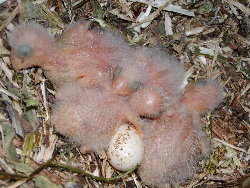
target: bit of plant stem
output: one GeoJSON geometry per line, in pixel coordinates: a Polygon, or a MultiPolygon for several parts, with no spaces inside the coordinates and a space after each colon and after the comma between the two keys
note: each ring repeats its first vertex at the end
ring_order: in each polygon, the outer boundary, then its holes
{"type": "Polygon", "coordinates": [[[57,167],[74,172],[82,175],[99,181],[110,182],[116,181],[125,177],[131,173],[134,172],[138,165],[132,168],[128,171],[124,173],[117,176],[111,178],[107,178],[98,176],[95,176],[81,169],[75,168],[69,165],[64,164],[53,161],[55,159],[53,158],[43,164],[39,167],[33,172],[29,175],[28,176],[19,174],[14,174],[2,172],[0,170],[0,176],[5,177],[11,179],[23,179],[27,178],[26,182],[27,181],[31,180],[32,178],[38,174],[43,170],[49,167],[53,167],[51,166],[57,167]]]}
{"type": "Polygon", "coordinates": [[[51,165],[65,169],[84,175],[84,176],[92,178],[100,181],[109,182],[115,181],[121,179],[125,177],[134,171],[138,166],[136,166],[132,168],[128,171],[115,177],[111,178],[107,178],[91,175],[93,174],[90,174],[83,170],[75,168],[71,166],[60,163],[55,162],[51,162],[51,165]]]}

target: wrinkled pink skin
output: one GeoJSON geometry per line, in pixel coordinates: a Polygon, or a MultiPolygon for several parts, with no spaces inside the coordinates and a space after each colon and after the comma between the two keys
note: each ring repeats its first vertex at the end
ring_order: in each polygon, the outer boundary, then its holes
{"type": "Polygon", "coordinates": [[[200,114],[208,110],[212,110],[222,101],[221,89],[215,81],[211,80],[203,81],[191,84],[185,91],[180,90],[184,79],[184,71],[175,58],[155,48],[131,47],[113,33],[106,31],[89,30],[89,22],[83,22],[70,25],[57,41],[47,34],[42,27],[34,23],[27,24],[16,27],[8,36],[8,40],[11,47],[11,63],[16,71],[34,66],[39,66],[43,68],[47,77],[51,80],[57,90],[56,98],[58,102],[53,106],[52,123],[58,132],[74,141],[80,146],[83,153],[90,151],[98,152],[107,148],[110,140],[116,129],[124,122],[129,123],[135,127],[141,135],[145,145],[144,159],[138,169],[139,175],[145,184],[161,186],[166,183],[180,183],[193,176],[197,169],[197,161],[208,154],[210,147],[201,125],[200,114]]]}

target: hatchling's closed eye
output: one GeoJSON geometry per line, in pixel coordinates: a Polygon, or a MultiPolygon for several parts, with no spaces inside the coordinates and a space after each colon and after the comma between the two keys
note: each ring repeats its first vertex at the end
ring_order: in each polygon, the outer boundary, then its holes
{"type": "Polygon", "coordinates": [[[15,55],[21,58],[25,58],[31,56],[33,53],[33,47],[27,44],[23,44],[19,46],[18,46],[15,53],[17,54],[15,55]]]}
{"type": "Polygon", "coordinates": [[[132,62],[134,63],[129,62],[131,61],[131,57],[128,61],[128,62],[123,63],[120,67],[119,65],[114,72],[112,84],[113,89],[115,94],[122,96],[128,96],[137,91],[146,81],[146,76],[143,70],[145,68],[142,66],[136,64],[135,59],[132,58],[132,62]]]}

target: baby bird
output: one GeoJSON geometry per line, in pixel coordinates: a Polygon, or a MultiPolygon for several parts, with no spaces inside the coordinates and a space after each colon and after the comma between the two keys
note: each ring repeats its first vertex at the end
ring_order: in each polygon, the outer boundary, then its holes
{"type": "Polygon", "coordinates": [[[119,63],[129,51],[128,45],[119,37],[117,37],[114,33],[110,33],[105,31],[97,31],[89,29],[90,22],[79,22],[71,25],[60,38],[61,39],[56,40],[46,32],[43,27],[33,22],[25,24],[22,24],[14,28],[8,35],[8,39],[11,50],[11,61],[13,66],[16,71],[34,66],[38,66],[43,68],[47,77],[48,77],[57,88],[68,83],[79,83],[80,86],[89,87],[101,85],[111,79],[111,68],[119,63]]]}
{"type": "Polygon", "coordinates": [[[178,183],[182,183],[189,178],[193,176],[197,169],[197,164],[196,164],[200,157],[199,134],[203,133],[195,130],[193,126],[192,115],[185,108],[176,106],[179,109],[171,109],[173,114],[169,115],[166,111],[159,119],[153,120],[146,122],[143,130],[144,132],[144,139],[143,139],[145,147],[143,160],[138,169],[139,176],[144,184],[155,186],[162,186],[167,183],[174,184],[178,183]]]}
{"type": "Polygon", "coordinates": [[[145,121],[143,129],[144,135],[144,143],[145,145],[144,158],[138,170],[140,176],[143,182],[146,184],[159,186],[168,183],[181,183],[192,177],[197,170],[197,162],[202,158],[208,155],[210,150],[210,146],[202,127],[199,113],[216,107],[222,99],[222,93],[218,83],[212,80],[204,80],[196,83],[186,90],[180,101],[166,110],[159,119],[149,121],[145,121]]]}
{"type": "Polygon", "coordinates": [[[137,115],[132,113],[129,108],[123,97],[113,94],[111,89],[99,87],[97,88],[82,88],[75,84],[66,86],[59,89],[56,94],[57,102],[53,108],[52,117],[52,123],[55,127],[56,131],[69,138],[81,146],[81,150],[83,153],[93,151],[98,153],[104,149],[107,149],[110,140],[115,130],[123,123],[129,123],[138,128],[139,132],[141,125],[137,115]]]}

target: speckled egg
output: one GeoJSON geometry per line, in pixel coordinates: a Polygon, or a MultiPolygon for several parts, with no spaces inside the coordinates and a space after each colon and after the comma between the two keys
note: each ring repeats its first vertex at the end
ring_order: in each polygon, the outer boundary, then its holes
{"type": "Polygon", "coordinates": [[[144,152],[144,145],[142,140],[140,136],[137,131],[133,127],[128,124],[122,124],[116,131],[114,135],[111,139],[108,149],[108,156],[110,164],[116,169],[122,171],[127,171],[135,166],[140,164],[143,158],[144,152]]]}

